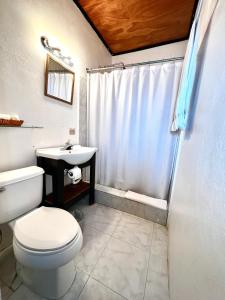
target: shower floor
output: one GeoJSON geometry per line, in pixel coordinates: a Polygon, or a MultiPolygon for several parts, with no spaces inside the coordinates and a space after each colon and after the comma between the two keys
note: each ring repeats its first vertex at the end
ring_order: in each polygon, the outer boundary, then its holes
{"type": "MultiPolygon", "coordinates": [[[[167,231],[166,227],[108,207],[97,204],[89,206],[81,202],[76,205],[82,213],[83,217],[80,223],[83,233],[84,241],[83,247],[80,253],[74,260],[74,271],[76,274],[74,282],[71,288],[65,296],[60,299],[67,300],[120,300],[125,299],[140,300],[168,300],[167,243],[167,231]]],[[[22,284],[16,275],[15,268],[16,264],[13,254],[12,247],[5,252],[5,258],[1,260],[0,271],[0,284],[3,300],[39,300],[44,299],[35,294],[22,284]]]]}

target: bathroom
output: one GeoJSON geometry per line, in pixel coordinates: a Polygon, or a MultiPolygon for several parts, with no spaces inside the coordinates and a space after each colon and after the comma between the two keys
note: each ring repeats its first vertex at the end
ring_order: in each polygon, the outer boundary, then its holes
{"type": "Polygon", "coordinates": [[[19,120],[25,120],[20,126],[0,124],[0,300],[40,299],[87,300],[91,299],[198,300],[225,300],[225,238],[224,234],[225,222],[224,209],[225,183],[225,120],[225,47],[223,39],[225,28],[225,2],[221,0],[185,0],[179,1],[157,0],[124,0],[120,1],[98,0],[79,1],[65,0],[0,0],[0,92],[0,120],[13,124],[19,120]],[[47,57],[54,60],[74,74],[69,102],[58,101],[46,91],[46,77],[47,57]],[[55,184],[53,176],[49,176],[48,156],[43,157],[51,148],[64,149],[65,153],[82,151],[86,147],[92,156],[79,163],[65,163],[61,169],[61,181],[55,184]],[[29,244],[23,257],[20,250],[29,237],[20,232],[20,223],[30,215],[30,243],[46,240],[39,258],[31,257],[29,267],[37,272],[28,272],[21,261],[29,261],[28,253],[38,249],[29,244]],[[73,180],[71,185],[74,190],[82,184],[91,188],[80,193],[73,205],[63,207],[60,203],[61,194],[73,180]],[[45,260],[45,253],[54,242],[60,250],[71,241],[71,233],[73,239],[79,235],[69,259],[65,262],[62,252],[57,252],[55,258],[45,260]],[[70,180],[68,170],[72,166],[82,166],[73,170],[78,177],[70,180]],[[42,200],[52,194],[57,209],[42,200]],[[18,179],[16,193],[8,194],[13,186],[13,177],[18,179]],[[163,143],[165,136],[168,137],[166,147],[163,143]],[[25,173],[14,172],[23,168],[25,173]],[[143,108],[143,102],[151,105],[143,108]],[[154,137],[148,141],[148,134],[154,137]],[[80,168],[83,176],[80,182],[80,168]],[[58,266],[60,270],[55,276],[58,266]]]}

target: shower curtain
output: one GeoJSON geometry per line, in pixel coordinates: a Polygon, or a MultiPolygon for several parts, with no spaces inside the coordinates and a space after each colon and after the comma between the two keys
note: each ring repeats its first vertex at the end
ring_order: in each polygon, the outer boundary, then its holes
{"type": "Polygon", "coordinates": [[[57,72],[51,72],[49,73],[48,74],[48,91],[47,89],[48,94],[52,95],[56,97],[64,100],[69,102],[71,97],[71,92],[73,84],[73,75],[69,73],[57,72]]]}
{"type": "Polygon", "coordinates": [[[170,132],[171,125],[181,72],[182,62],[178,61],[161,64],[149,65],[129,68],[124,70],[115,70],[109,73],[93,73],[89,75],[88,85],[88,145],[98,147],[96,167],[96,182],[100,184],[124,190],[130,190],[157,198],[163,199],[167,198],[172,171],[177,135],[170,132]]]}

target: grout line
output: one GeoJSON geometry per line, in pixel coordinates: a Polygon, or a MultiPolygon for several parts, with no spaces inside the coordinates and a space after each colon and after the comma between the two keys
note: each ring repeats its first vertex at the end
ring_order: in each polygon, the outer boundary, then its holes
{"type": "Polygon", "coordinates": [[[147,246],[145,247],[147,248],[137,246],[136,244],[133,244],[129,242],[114,236],[112,236],[112,238],[117,240],[121,242],[123,242],[129,245],[130,246],[131,246],[139,250],[146,252],[146,250],[149,248],[147,247],[151,247],[151,244],[147,246]]]}
{"type": "MultiPolygon", "coordinates": [[[[153,207],[154,206],[148,205],[145,203],[144,203],[130,199],[116,195],[112,194],[109,192],[104,191],[100,190],[97,189],[98,192],[105,194],[111,195],[112,199],[114,197],[121,198],[120,201],[121,203],[126,200],[127,201],[129,201],[131,203],[136,203],[138,207],[143,207],[145,212],[146,209],[153,207]]],[[[103,202],[100,202],[101,205],[107,206],[120,211],[130,214],[129,213],[124,210],[116,208],[115,208],[104,203],[104,195],[103,198],[103,202]]],[[[156,223],[152,220],[149,220],[149,219],[145,217],[145,213],[144,216],[141,217],[134,214],[131,214],[139,218],[143,219],[147,221],[156,223]]],[[[160,211],[164,209],[158,208],[156,208],[160,211]]],[[[165,209],[166,213],[168,214],[168,209],[165,209]]],[[[157,223],[158,224],[165,226],[160,223],[157,223]]],[[[164,201],[166,200],[160,199],[164,201]]],[[[96,203],[98,203],[97,201],[96,203]]]]}
{"type": "MultiPolygon", "coordinates": [[[[88,278],[83,287],[79,295],[78,296],[77,300],[79,300],[79,299],[87,284],[90,278],[90,275],[88,275],[88,278]]],[[[86,271],[85,273],[87,274],[86,271]]],[[[81,269],[81,271],[82,271],[82,270],[81,269]]],[[[83,270],[83,272],[84,272],[84,271],[83,270]]]]}
{"type": "Polygon", "coordinates": [[[141,218],[135,215],[130,214],[107,206],[106,205],[97,203],[98,206],[107,208],[112,209],[119,212],[121,214],[120,215],[114,229],[112,233],[106,233],[98,229],[97,229],[91,225],[87,225],[92,228],[96,231],[103,234],[110,236],[110,237],[103,248],[100,255],[99,256],[89,275],[88,279],[85,284],[80,294],[82,293],[87,283],[90,279],[91,277],[94,281],[95,280],[105,287],[117,294],[125,299],[128,299],[123,296],[97,279],[93,276],[93,273],[96,267],[103,255],[106,248],[109,244],[113,238],[123,242],[139,250],[141,250],[147,252],[147,268],[146,273],[145,284],[143,294],[143,298],[141,299],[144,299],[146,294],[146,288],[148,280],[148,275],[150,268],[150,261],[152,250],[153,242],[157,228],[158,223],[152,222],[152,221],[141,218]],[[120,223],[123,216],[124,215],[129,215],[135,218],[135,219],[139,219],[153,225],[153,229],[149,235],[151,235],[150,241],[150,245],[145,248],[139,247],[134,244],[131,243],[118,238],[114,237],[114,234],[120,223]],[[148,252],[145,250],[149,249],[149,251],[148,252]]]}
{"type": "Polygon", "coordinates": [[[91,276],[90,277],[90,278],[96,281],[102,285],[106,288],[110,290],[120,296],[124,299],[128,300],[130,300],[119,293],[108,286],[103,283],[99,280],[91,276]]]}
{"type": "MultiPolygon", "coordinates": [[[[94,270],[102,256],[102,255],[109,243],[112,238],[116,239],[125,243],[139,250],[146,251],[146,249],[140,248],[134,245],[123,240],[121,240],[112,236],[111,236],[103,250],[100,257],[98,259],[95,265],[90,273],[90,278],[94,279],[95,280],[101,284],[105,287],[109,289],[117,294],[123,298],[127,300],[129,300],[128,299],[103,283],[99,280],[94,277],[92,277],[94,270]]],[[[153,229],[151,240],[150,247],[151,247],[153,236],[154,230],[154,226],[153,229]]],[[[143,298],[144,300],[146,284],[145,282],[145,287],[143,293],[143,298]]],[[[148,269],[147,267],[146,277],[146,281],[147,281],[148,269]]],[[[148,255],[148,264],[149,262],[150,256],[150,252],[148,255]]]]}
{"type": "Polygon", "coordinates": [[[114,229],[111,235],[112,238],[113,236],[121,221],[122,216],[121,212],[119,215],[120,215],[117,223],[116,224],[114,229]]]}
{"type": "MultiPolygon", "coordinates": [[[[97,229],[91,225],[85,225],[95,230],[96,231],[105,235],[108,235],[109,237],[109,238],[102,250],[101,253],[98,258],[95,264],[89,274],[89,276],[91,275],[100,259],[108,244],[112,237],[112,234],[110,234],[100,231],[102,230],[97,229]]],[[[85,215],[84,217],[84,223],[85,221],[85,215]]]]}
{"type": "Polygon", "coordinates": [[[117,209],[103,204],[99,203],[96,202],[97,206],[103,207],[107,209],[112,210],[116,212],[120,215],[124,214],[123,213],[123,211],[117,209]]]}
{"type": "Polygon", "coordinates": [[[148,280],[148,275],[150,267],[150,260],[151,256],[152,248],[153,241],[156,227],[156,226],[154,223],[153,230],[151,240],[149,255],[148,260],[148,264],[146,278],[145,283],[144,294],[143,299],[145,298],[146,290],[146,288],[148,280]]]}
{"type": "Polygon", "coordinates": [[[121,214],[129,215],[135,218],[139,219],[143,221],[145,221],[149,223],[155,223],[152,221],[139,216],[133,214],[129,212],[124,211],[120,211],[123,213],[121,214]]]}
{"type": "MultiPolygon", "coordinates": [[[[100,230],[95,228],[94,226],[90,225],[85,225],[92,228],[96,231],[102,233],[106,235],[108,235],[112,238],[116,239],[123,242],[136,248],[140,250],[147,251],[145,250],[149,247],[151,247],[151,242],[149,246],[148,244],[145,249],[145,247],[139,247],[135,244],[129,242],[119,238],[115,237],[114,234],[116,230],[120,223],[122,216],[120,216],[120,218],[117,223],[115,227],[115,228],[111,234],[107,233],[104,232],[100,230]]],[[[150,221],[149,222],[149,223],[153,223],[153,231],[154,229],[154,224],[156,224],[150,221]]],[[[150,236],[150,233],[146,233],[149,234],[150,236]]],[[[142,220],[141,217],[140,219],[142,220]]],[[[132,214],[131,216],[133,216],[132,214]]],[[[134,217],[136,217],[135,215],[134,217]]]]}
{"type": "Polygon", "coordinates": [[[19,276],[17,272],[17,268],[16,271],[16,272],[12,281],[10,288],[13,292],[13,293],[16,292],[16,291],[23,283],[19,276]],[[17,278],[19,278],[20,282],[20,283],[15,290],[12,288],[13,283],[14,283],[17,278]]]}
{"type": "Polygon", "coordinates": [[[76,268],[76,273],[73,281],[70,287],[67,291],[66,294],[59,298],[59,300],[64,298],[62,297],[65,297],[67,294],[72,288],[74,283],[75,283],[77,276],[77,270],[76,268]]]}
{"type": "Polygon", "coordinates": [[[158,223],[152,221],[148,219],[146,219],[128,212],[120,210],[116,208],[109,206],[106,205],[101,203],[96,202],[96,203],[98,206],[102,206],[116,211],[119,213],[120,213],[121,217],[123,216],[121,215],[127,215],[135,218],[148,223],[157,224],[162,226],[165,227],[165,226],[158,223]]]}
{"type": "MultiPolygon", "coordinates": [[[[88,226],[92,228],[97,231],[106,235],[108,235],[112,237],[117,227],[118,226],[121,219],[121,213],[118,214],[120,215],[118,220],[115,226],[115,228],[114,228],[112,233],[105,232],[96,228],[92,225],[85,225],[88,226]]],[[[84,220],[85,223],[85,215],[83,220],[84,220]]],[[[107,206],[101,205],[99,205],[105,207],[107,206]]],[[[104,215],[103,216],[104,218],[104,215]]]]}
{"type": "Polygon", "coordinates": [[[101,258],[103,253],[108,245],[110,240],[111,240],[112,236],[110,236],[110,237],[106,243],[105,247],[104,245],[102,252],[101,250],[101,253],[98,258],[89,275],[90,275],[90,277],[93,272],[100,259],[101,258]]]}
{"type": "Polygon", "coordinates": [[[102,234],[107,235],[111,237],[112,237],[113,234],[115,230],[115,228],[112,233],[105,232],[94,227],[94,225],[89,224],[85,224],[87,225],[85,226],[93,229],[98,232],[102,234]]]}
{"type": "MultiPolygon", "coordinates": [[[[141,218],[131,214],[126,213],[126,212],[124,213],[120,211],[118,211],[122,213],[120,213],[120,217],[112,233],[106,233],[100,230],[95,228],[93,225],[85,225],[92,228],[96,231],[102,233],[106,235],[108,235],[113,238],[123,242],[136,248],[143,251],[147,251],[145,250],[149,247],[151,247],[151,243],[145,247],[140,247],[135,244],[129,242],[119,238],[115,237],[114,234],[121,221],[122,217],[123,214],[132,216],[132,217],[140,219],[142,222],[143,220],[150,224],[153,224],[153,231],[148,233],[146,233],[150,235],[152,232],[152,236],[151,241],[152,242],[154,227],[158,224],[141,218]]],[[[102,205],[100,206],[104,206],[104,207],[106,206],[102,205]]],[[[115,210],[117,209],[112,209],[115,210]]]]}
{"type": "Polygon", "coordinates": [[[14,291],[10,288],[8,286],[4,285],[5,286],[0,287],[0,300],[4,300],[5,298],[1,298],[1,295],[3,297],[3,293],[2,292],[3,288],[6,288],[11,292],[13,293],[7,298],[6,299],[9,299],[14,293],[14,291]]]}
{"type": "Polygon", "coordinates": [[[134,214],[121,210],[107,205],[102,203],[96,202],[99,206],[103,206],[117,211],[121,213],[121,215],[126,214],[124,215],[129,215],[135,218],[142,220],[142,221],[146,221],[146,222],[160,225],[164,227],[166,227],[166,225],[163,225],[159,223],[153,221],[145,218],[143,217],[138,216],[134,214]]]}

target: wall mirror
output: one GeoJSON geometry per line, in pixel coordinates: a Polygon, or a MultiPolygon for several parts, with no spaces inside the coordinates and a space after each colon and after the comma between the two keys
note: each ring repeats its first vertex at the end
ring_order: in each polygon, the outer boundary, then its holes
{"type": "Polygon", "coordinates": [[[74,80],[75,76],[74,73],[59,62],[55,60],[49,55],[47,55],[46,67],[45,86],[45,95],[47,96],[66,103],[72,105],[73,100],[74,80]]]}

